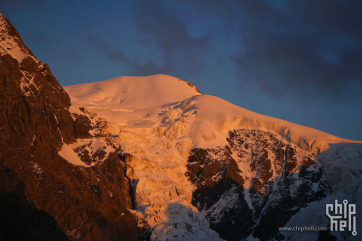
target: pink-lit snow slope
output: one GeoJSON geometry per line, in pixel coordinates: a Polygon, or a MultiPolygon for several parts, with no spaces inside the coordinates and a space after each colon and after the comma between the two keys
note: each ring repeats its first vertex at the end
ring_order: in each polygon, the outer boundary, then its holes
{"type": "Polygon", "coordinates": [[[0,55],[9,54],[21,64],[22,60],[29,56],[33,58],[37,61],[31,52],[23,43],[19,35],[16,31],[15,29],[11,29],[10,25],[11,25],[5,18],[1,13],[0,16],[0,37],[1,35],[0,42],[0,55]],[[11,32],[14,34],[9,34],[9,32],[11,32]]]}
{"type": "Polygon", "coordinates": [[[70,95],[73,106],[82,106],[97,113],[98,117],[131,128],[156,128],[182,124],[183,136],[191,139],[194,147],[207,147],[225,145],[228,131],[233,129],[246,128],[269,130],[307,150],[313,149],[323,151],[328,148],[331,143],[349,142],[362,143],[361,141],[353,141],[337,137],[321,131],[275,118],[262,115],[245,109],[213,96],[200,94],[195,87],[177,78],[165,75],[153,75],[144,77],[119,77],[104,81],[70,86],[64,88],[70,95]]]}
{"type": "Polygon", "coordinates": [[[103,81],[85,84],[69,86],[65,87],[66,90],[74,100],[79,100],[79,103],[94,103],[99,106],[121,108],[132,111],[136,110],[154,108],[170,103],[181,101],[200,94],[196,89],[196,87],[189,86],[188,83],[177,78],[165,75],[151,75],[153,76],[141,77],[118,77],[103,81]]]}

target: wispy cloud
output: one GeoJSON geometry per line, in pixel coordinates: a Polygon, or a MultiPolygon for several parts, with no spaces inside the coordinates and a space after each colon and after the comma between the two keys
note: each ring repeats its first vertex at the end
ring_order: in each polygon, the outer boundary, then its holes
{"type": "Polygon", "coordinates": [[[109,59],[122,62],[129,63],[131,62],[131,60],[122,50],[111,45],[102,39],[98,37],[94,37],[90,36],[88,39],[91,45],[96,49],[103,52],[104,55],[109,59]]]}
{"type": "Polygon", "coordinates": [[[273,96],[296,95],[307,97],[317,94],[333,96],[338,96],[349,86],[355,84],[362,84],[362,71],[360,67],[362,62],[361,30],[358,26],[362,19],[360,12],[362,8],[362,3],[357,1],[350,1],[348,5],[338,1],[319,2],[311,1],[291,1],[289,5],[280,6],[276,3],[253,1],[246,1],[243,10],[249,25],[249,41],[245,41],[244,50],[236,53],[231,56],[234,63],[238,70],[237,74],[239,82],[246,83],[251,83],[259,87],[262,92],[273,96]]]}
{"type": "MultiPolygon", "coordinates": [[[[125,52],[122,46],[114,46],[99,38],[90,38],[91,45],[102,52],[108,59],[126,64],[131,74],[136,75],[145,75],[159,73],[196,77],[211,66],[206,63],[212,54],[216,56],[221,53],[226,65],[232,65],[236,68],[235,75],[236,85],[254,87],[258,89],[264,94],[274,97],[297,96],[303,98],[317,95],[330,97],[341,96],[349,88],[362,86],[362,32],[359,25],[362,21],[362,1],[343,1],[335,0],[315,2],[311,0],[301,1],[296,0],[288,1],[232,1],[222,2],[217,0],[201,1],[191,1],[183,0],[173,4],[157,1],[138,1],[130,12],[136,32],[135,42],[145,49],[144,58],[140,58],[140,53],[125,52]],[[200,18],[207,16],[208,20],[222,27],[213,33],[196,37],[188,32],[188,24],[192,24],[191,20],[186,17],[190,8],[194,13],[193,18],[199,14],[200,18]],[[233,48],[233,52],[218,52],[216,44],[221,38],[221,34],[225,40],[225,36],[238,36],[238,45],[233,48]],[[152,58],[146,47],[156,49],[158,57],[152,58]],[[179,13],[181,7],[183,12],[179,13]]],[[[225,44],[235,44],[235,42],[225,42],[225,44]]]]}
{"type": "Polygon", "coordinates": [[[176,76],[182,74],[182,75],[197,76],[204,67],[204,62],[205,55],[210,48],[209,36],[194,37],[189,34],[186,28],[186,24],[173,13],[176,9],[168,8],[160,2],[156,1],[139,1],[132,10],[132,17],[137,34],[134,41],[145,49],[151,47],[156,49],[160,58],[150,58],[149,52],[143,55],[147,56],[146,60],[139,61],[136,52],[132,57],[128,55],[117,46],[112,46],[104,41],[93,37],[89,39],[93,47],[103,52],[108,59],[115,61],[119,61],[125,64],[129,67],[130,74],[137,75],[147,75],[159,73],[171,74],[176,76]]]}
{"type": "Polygon", "coordinates": [[[287,95],[305,97],[312,95],[335,96],[341,94],[350,86],[362,86],[362,37],[362,31],[360,25],[362,21],[362,1],[341,1],[337,0],[325,1],[314,1],[310,0],[302,1],[295,0],[291,1],[234,1],[222,2],[214,0],[209,1],[185,1],[198,9],[199,13],[208,13],[224,23],[226,33],[232,31],[239,34],[239,45],[234,53],[230,54],[230,59],[237,69],[236,76],[239,86],[254,86],[264,93],[274,97],[287,95]]]}

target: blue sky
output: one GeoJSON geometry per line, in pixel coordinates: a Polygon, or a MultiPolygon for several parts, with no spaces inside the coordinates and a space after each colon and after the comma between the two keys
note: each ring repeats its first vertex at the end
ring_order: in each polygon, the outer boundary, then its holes
{"type": "Polygon", "coordinates": [[[193,1],[189,0],[177,1],[86,1],[0,0],[0,12],[10,20],[22,37],[25,43],[39,60],[48,64],[54,75],[62,86],[105,80],[113,77],[129,75],[141,76],[161,73],[171,75],[193,83],[205,94],[217,96],[249,110],[318,129],[348,139],[362,140],[362,31],[360,25],[362,21],[362,1],[327,1],[299,0],[251,1],[193,1]]]}

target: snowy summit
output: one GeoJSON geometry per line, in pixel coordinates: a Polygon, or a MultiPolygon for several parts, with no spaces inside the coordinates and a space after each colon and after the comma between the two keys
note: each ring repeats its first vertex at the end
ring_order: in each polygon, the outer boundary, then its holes
{"type": "MultiPolygon", "coordinates": [[[[254,213],[254,216],[271,220],[269,212],[260,213],[260,205],[274,207],[277,202],[285,203],[285,180],[293,184],[291,195],[296,198],[302,195],[309,198],[290,209],[297,210],[313,201],[320,200],[320,196],[328,195],[327,181],[332,182],[334,177],[328,173],[321,178],[318,173],[322,172],[323,167],[331,173],[341,169],[337,164],[330,168],[330,159],[325,159],[325,155],[317,156],[336,144],[353,143],[357,145],[355,153],[362,151],[361,142],[346,140],[314,129],[255,113],[213,96],[201,94],[194,85],[174,77],[163,75],[155,75],[143,77],[119,77],[99,82],[64,87],[71,97],[72,105],[69,110],[75,114],[87,114],[102,135],[110,136],[106,139],[124,155],[128,177],[131,181],[135,199],[135,208],[134,215],[150,225],[153,240],[183,240],[193,238],[200,240],[217,240],[219,235],[209,228],[209,223],[205,216],[212,221],[211,225],[217,230],[219,223],[228,222],[223,213],[228,209],[244,210],[239,214],[254,213]],[[220,198],[211,207],[207,199],[200,199],[200,193],[205,188],[231,181],[228,175],[232,176],[243,189],[242,194],[235,184],[221,189],[220,198]],[[301,194],[299,190],[304,185],[309,185],[309,193],[301,194]],[[311,175],[306,178],[300,168],[305,168],[311,175]],[[269,197],[269,202],[264,201],[264,197],[269,197]],[[200,164],[205,161],[210,164],[200,164]]],[[[59,154],[66,158],[72,150],[79,150],[81,139],[74,144],[65,145],[59,154]]],[[[258,234],[257,226],[249,238],[260,235],[261,240],[264,234],[258,234]]],[[[79,166],[81,161],[72,158],[67,161],[79,166]]],[[[347,183],[352,180],[349,176],[345,175],[342,182],[347,183]]],[[[345,173],[350,173],[352,166],[344,166],[345,173]]],[[[341,150],[348,152],[343,145],[341,150]]],[[[233,225],[242,225],[235,221],[233,225]]],[[[250,219],[251,227],[254,221],[250,219]]],[[[361,175],[357,174],[360,181],[361,175]]]]}

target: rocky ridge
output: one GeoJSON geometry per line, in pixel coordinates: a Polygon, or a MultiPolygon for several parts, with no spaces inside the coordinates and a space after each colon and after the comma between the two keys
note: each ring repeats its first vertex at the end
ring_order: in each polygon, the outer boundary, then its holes
{"type": "MultiPolygon", "coordinates": [[[[89,119],[85,114],[71,115],[69,111],[70,103],[70,98],[51,73],[49,66],[38,61],[31,52],[23,43],[17,31],[4,16],[0,14],[0,202],[0,240],[137,240],[138,234],[135,218],[128,210],[132,205],[128,180],[124,174],[124,166],[114,151],[91,167],[78,167],[71,164],[58,154],[64,145],[71,144],[79,138],[93,138],[89,131],[93,128],[89,119]]],[[[98,159],[99,154],[95,154],[94,158],[98,159]]]]}
{"type": "Polygon", "coordinates": [[[292,216],[299,211],[301,207],[306,207],[309,203],[323,199],[330,193],[329,186],[323,174],[322,165],[315,159],[316,153],[304,150],[269,131],[247,129],[231,130],[228,138],[229,146],[207,149],[193,149],[189,158],[187,166],[188,170],[187,175],[197,188],[193,193],[192,203],[209,219],[212,228],[219,232],[222,238],[229,240],[236,240],[245,239],[249,236],[254,236],[261,240],[268,240],[282,237],[277,227],[283,227],[292,216]]]}

